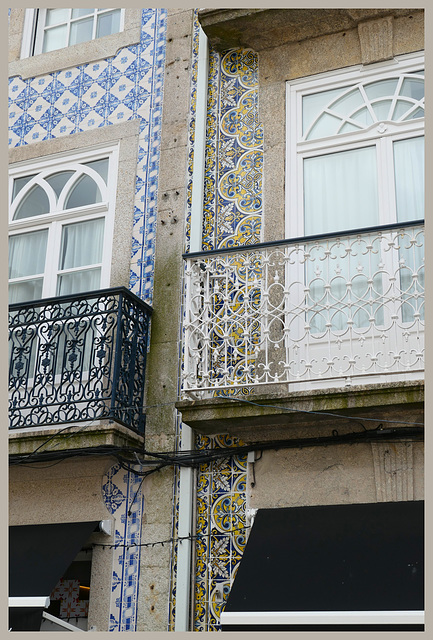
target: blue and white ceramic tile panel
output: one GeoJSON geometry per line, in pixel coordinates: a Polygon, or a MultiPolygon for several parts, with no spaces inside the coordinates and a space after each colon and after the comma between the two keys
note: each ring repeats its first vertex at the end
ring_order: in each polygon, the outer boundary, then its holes
{"type": "MultiPolygon", "coordinates": [[[[262,144],[262,129],[258,121],[258,76],[257,57],[252,51],[234,50],[221,55],[211,50],[209,60],[208,99],[204,205],[202,250],[260,243],[262,211],[262,197],[261,184],[263,155],[262,144]]],[[[196,500],[197,504],[194,591],[194,631],[220,631],[220,615],[231,588],[247,540],[246,517],[246,489],[247,467],[246,456],[234,456],[228,459],[201,466],[198,472],[196,500]]],[[[191,103],[190,109],[188,209],[185,246],[189,250],[191,192],[196,93],[198,42],[198,22],[196,17],[193,47],[191,103]]],[[[227,436],[197,436],[195,445],[197,449],[207,449],[238,446],[243,442],[227,436]]],[[[169,630],[174,629],[175,601],[175,589],[171,590],[169,630]]],[[[175,478],[174,532],[176,532],[178,477],[175,478]]],[[[175,567],[176,552],[174,548],[172,566],[175,567]]]]}
{"type": "Polygon", "coordinates": [[[15,76],[9,79],[9,147],[16,147],[127,121],[139,118],[140,126],[131,264],[130,289],[151,305],[153,293],[153,268],[155,248],[156,203],[165,55],[166,9],[143,9],[141,39],[139,44],[121,49],[113,57],[25,80],[15,76]]]}
{"type": "Polygon", "coordinates": [[[140,547],[143,510],[142,477],[126,471],[117,464],[110,468],[104,477],[102,487],[103,500],[108,510],[113,516],[115,520],[115,529],[114,542],[118,547],[114,548],[112,586],[111,591],[109,631],[136,631],[138,591],[139,583],[141,547],[140,547]],[[127,545],[132,545],[129,549],[127,545]]]}
{"type": "MultiPolygon", "coordinates": [[[[19,77],[9,78],[9,147],[17,147],[135,119],[140,121],[131,263],[130,290],[151,304],[153,292],[157,188],[165,56],[166,9],[142,9],[141,43],[119,50],[114,57],[24,80],[19,77]]],[[[115,464],[104,479],[102,491],[106,506],[115,518],[117,547],[114,558],[110,618],[110,631],[136,631],[137,603],[140,560],[140,546],[129,548],[119,545],[136,545],[140,543],[143,502],[140,477],[125,471],[115,464]]]]}

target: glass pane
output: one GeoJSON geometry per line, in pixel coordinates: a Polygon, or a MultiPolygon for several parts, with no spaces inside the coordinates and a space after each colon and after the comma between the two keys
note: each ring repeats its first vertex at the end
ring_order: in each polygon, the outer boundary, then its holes
{"type": "Polygon", "coordinates": [[[424,96],[424,82],[420,79],[407,78],[403,81],[400,93],[400,95],[410,97],[416,100],[421,100],[424,96]]]}
{"type": "Polygon", "coordinates": [[[424,137],[417,137],[409,139],[394,142],[395,187],[397,212],[397,220],[400,222],[423,219],[424,217],[424,137]]]}
{"type": "Polygon", "coordinates": [[[24,197],[22,201],[17,208],[14,215],[14,220],[18,220],[48,213],[50,209],[48,197],[44,190],[39,185],[35,185],[24,197]]]}
{"type": "Polygon", "coordinates": [[[60,254],[59,259],[59,269],[64,270],[93,264],[100,263],[102,259],[103,236],[104,230],[104,218],[66,225],[63,228],[60,254]]]}
{"type": "Polygon", "coordinates": [[[10,236],[9,241],[9,278],[14,279],[43,273],[45,268],[46,249],[48,234],[48,230],[43,230],[10,236]]]}
{"type": "Polygon", "coordinates": [[[407,120],[424,117],[424,109],[420,108],[418,108],[404,119],[406,119],[407,120]]]}
{"type": "Polygon", "coordinates": [[[59,8],[55,9],[47,9],[45,26],[49,26],[54,25],[68,21],[70,9],[68,8],[59,8]]]}
{"type": "Polygon", "coordinates": [[[88,291],[95,290],[100,288],[100,268],[96,268],[60,275],[58,278],[57,291],[57,295],[66,295],[74,293],[78,293],[88,291]]]}
{"type": "Polygon", "coordinates": [[[67,46],[67,27],[65,24],[64,26],[56,27],[45,32],[44,37],[43,52],[47,52],[59,49],[67,46]]]}
{"type": "Polygon", "coordinates": [[[93,161],[85,164],[85,166],[91,168],[97,172],[103,179],[107,184],[108,174],[108,158],[104,158],[104,159],[93,161]]]}
{"type": "Polygon", "coordinates": [[[307,137],[310,140],[328,136],[335,135],[341,123],[341,119],[333,116],[327,113],[324,113],[315,124],[310,132],[307,137]]]}
{"type": "Polygon", "coordinates": [[[71,27],[69,41],[69,45],[72,45],[91,40],[92,39],[93,21],[93,16],[92,18],[84,19],[77,22],[71,23],[71,27]]]}
{"type": "Polygon", "coordinates": [[[357,122],[358,122],[364,126],[369,126],[373,124],[373,120],[367,108],[368,107],[364,107],[350,117],[352,118],[351,119],[357,122]]]}
{"type": "Polygon", "coordinates": [[[303,124],[302,131],[304,136],[312,123],[320,113],[332,100],[334,98],[341,94],[342,90],[340,89],[335,89],[331,90],[304,96],[302,99],[302,116],[303,124]]]}
{"type": "Polygon", "coordinates": [[[372,100],[386,96],[391,97],[393,96],[396,90],[398,79],[394,78],[392,79],[384,80],[371,83],[364,86],[365,91],[367,96],[369,100],[372,100]]]}
{"type": "Polygon", "coordinates": [[[46,180],[54,190],[58,199],[62,190],[68,180],[74,173],[73,171],[65,171],[54,174],[51,176],[45,178],[46,180]]]}
{"type": "Polygon", "coordinates": [[[340,115],[344,117],[348,116],[351,113],[358,107],[364,104],[364,100],[358,88],[352,91],[332,104],[330,108],[331,109],[340,115]]]}
{"type": "Polygon", "coordinates": [[[92,178],[86,175],[85,175],[80,178],[72,189],[66,200],[65,209],[69,209],[84,206],[102,201],[102,197],[99,188],[92,178]]]}
{"type": "Polygon", "coordinates": [[[379,223],[378,212],[378,191],[377,180],[376,147],[368,147],[304,159],[304,204],[305,234],[310,235],[373,226],[379,223]]]}
{"type": "Polygon", "coordinates": [[[337,133],[341,133],[358,132],[362,129],[360,128],[362,127],[356,126],[351,123],[346,122],[340,129],[337,133]]]}
{"type": "Polygon", "coordinates": [[[118,33],[120,30],[120,21],[121,9],[116,9],[118,10],[105,14],[98,16],[97,26],[96,37],[101,37],[115,33],[118,33]]]}
{"type": "Polygon", "coordinates": [[[401,99],[397,100],[393,115],[392,116],[392,120],[395,121],[399,120],[409,109],[413,107],[413,103],[409,102],[405,100],[399,100],[401,99]]]}
{"type": "Polygon", "coordinates": [[[14,200],[16,196],[20,191],[36,174],[32,174],[32,175],[14,179],[13,184],[12,202],[14,200]]]}
{"type": "Polygon", "coordinates": [[[72,18],[78,18],[84,16],[89,15],[94,13],[94,9],[90,9],[86,8],[82,9],[75,8],[73,9],[72,10],[72,18]]]}
{"type": "Polygon", "coordinates": [[[418,236],[416,244],[410,247],[408,242],[403,241],[400,247],[399,257],[404,263],[400,270],[400,283],[402,294],[401,298],[404,301],[402,305],[402,318],[403,322],[413,322],[415,319],[415,313],[419,314],[420,321],[424,321],[424,292],[425,288],[424,267],[424,240],[422,236],[418,236]]]}
{"type": "Polygon", "coordinates": [[[390,108],[392,104],[392,100],[385,100],[381,101],[371,104],[378,120],[386,120],[390,119],[390,108]]]}
{"type": "Polygon", "coordinates": [[[38,300],[42,298],[42,294],[43,278],[28,280],[24,282],[9,284],[9,304],[18,303],[33,300],[38,300]]]}

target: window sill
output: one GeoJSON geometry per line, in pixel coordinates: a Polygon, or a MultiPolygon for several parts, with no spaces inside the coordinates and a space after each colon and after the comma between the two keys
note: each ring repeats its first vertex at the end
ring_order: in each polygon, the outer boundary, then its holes
{"type": "Polygon", "coordinates": [[[141,30],[141,9],[126,9],[124,31],[61,49],[26,58],[13,60],[9,64],[9,77],[18,76],[24,79],[37,76],[88,63],[114,56],[118,50],[140,42],[141,30]]]}

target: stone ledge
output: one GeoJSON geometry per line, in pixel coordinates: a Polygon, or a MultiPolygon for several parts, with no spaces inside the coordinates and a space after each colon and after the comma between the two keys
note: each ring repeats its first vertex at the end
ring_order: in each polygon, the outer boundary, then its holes
{"type": "MultiPolygon", "coordinates": [[[[250,404],[236,399],[230,400],[222,397],[199,400],[184,400],[176,402],[176,408],[182,413],[182,421],[200,433],[206,434],[227,433],[241,436],[246,433],[261,430],[259,439],[269,436],[275,437],[275,430],[291,428],[291,436],[295,435],[292,430],[301,430],[306,428],[327,427],[335,423],[333,416],[327,416],[325,412],[337,412],[342,415],[373,418],[377,417],[377,421],[388,419],[407,421],[418,421],[422,418],[424,395],[424,381],[410,381],[401,383],[386,383],[354,386],[347,389],[335,389],[271,393],[245,397],[245,399],[258,404],[250,404]],[[322,416],[308,412],[323,412],[322,416]]],[[[371,427],[378,426],[371,422],[371,427]]]]}
{"type": "Polygon", "coordinates": [[[31,453],[44,442],[52,437],[46,447],[41,447],[40,452],[53,451],[62,451],[103,446],[130,447],[137,447],[144,446],[144,436],[135,432],[120,424],[112,421],[98,421],[98,423],[87,426],[83,423],[74,423],[69,429],[62,431],[67,425],[57,425],[53,427],[49,427],[34,429],[23,429],[9,430],[9,455],[19,455],[31,453]]]}
{"type": "Polygon", "coordinates": [[[198,13],[198,18],[204,31],[207,36],[212,47],[218,51],[240,47],[251,48],[257,51],[281,46],[286,44],[333,33],[356,28],[360,22],[379,18],[391,15],[398,17],[421,11],[418,9],[394,9],[390,8],[376,9],[308,9],[201,9],[198,13]]]}

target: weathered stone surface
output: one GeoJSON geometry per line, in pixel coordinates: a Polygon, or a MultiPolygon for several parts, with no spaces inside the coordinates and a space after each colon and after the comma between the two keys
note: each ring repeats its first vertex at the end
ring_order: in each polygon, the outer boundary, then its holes
{"type": "Polygon", "coordinates": [[[363,65],[390,59],[393,57],[393,16],[388,16],[377,20],[372,20],[358,24],[358,31],[361,45],[362,59],[363,65]]]}
{"type": "Polygon", "coordinates": [[[242,47],[249,47],[259,51],[269,48],[279,47],[291,42],[297,42],[310,38],[355,28],[359,22],[388,15],[404,16],[416,10],[406,9],[368,9],[364,10],[334,9],[304,9],[292,8],[290,9],[200,9],[199,14],[199,20],[213,47],[218,51],[231,48],[242,47]]]}
{"type": "Polygon", "coordinates": [[[296,437],[307,427],[322,425],[328,427],[336,422],[332,417],[318,416],[307,412],[337,412],[342,415],[364,417],[383,419],[387,418],[405,421],[422,421],[424,392],[424,382],[407,382],[400,385],[390,383],[354,386],[348,389],[333,389],[275,394],[271,388],[266,395],[258,394],[251,398],[253,404],[236,399],[214,398],[203,400],[184,400],[176,404],[184,422],[201,433],[228,433],[253,440],[275,439],[278,433],[286,433],[288,437],[296,437]],[[290,426],[290,433],[285,431],[290,426]]]}

